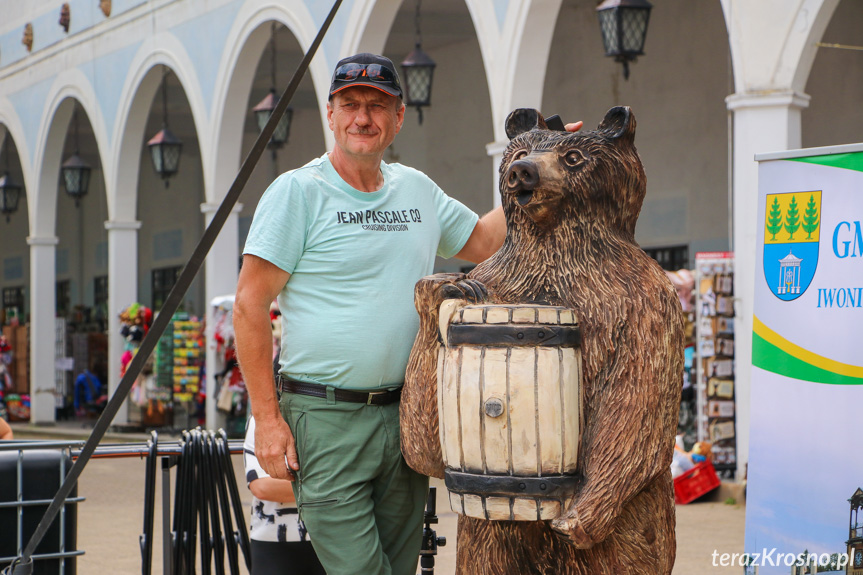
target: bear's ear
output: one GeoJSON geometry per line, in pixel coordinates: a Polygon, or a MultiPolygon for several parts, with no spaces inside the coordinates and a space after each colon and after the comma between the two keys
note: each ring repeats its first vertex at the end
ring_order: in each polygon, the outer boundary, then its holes
{"type": "Polygon", "coordinates": [[[598,131],[603,131],[609,133],[610,137],[614,139],[623,138],[630,142],[634,141],[636,125],[635,117],[629,106],[617,106],[609,110],[604,119],[598,127],[598,131]]]}
{"type": "Polygon", "coordinates": [[[512,139],[522,133],[535,129],[548,129],[542,114],[537,109],[519,108],[511,112],[507,118],[505,124],[505,130],[508,138],[512,139]]]}

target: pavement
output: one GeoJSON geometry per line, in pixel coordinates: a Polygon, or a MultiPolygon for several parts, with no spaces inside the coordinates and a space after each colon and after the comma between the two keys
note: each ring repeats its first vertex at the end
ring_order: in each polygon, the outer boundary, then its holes
{"type": "MultiPolygon", "coordinates": [[[[143,530],[144,513],[143,504],[145,459],[140,457],[94,459],[90,461],[80,476],[78,494],[87,499],[78,505],[77,547],[86,553],[77,559],[77,572],[82,575],[109,573],[113,575],[139,575],[142,563],[138,538],[143,530]]],[[[741,485],[724,483],[719,489],[687,505],[677,505],[677,558],[672,575],[696,575],[729,572],[740,573],[740,568],[714,566],[713,553],[743,553],[745,506],[741,485]]],[[[436,556],[435,573],[442,575],[454,574],[455,568],[456,534],[456,514],[450,510],[442,481],[433,480],[432,485],[437,487],[438,536],[446,537],[447,543],[436,556]]],[[[56,427],[37,427],[26,424],[12,424],[16,439],[46,439],[87,440],[92,424],[64,422],[56,427]]],[[[161,494],[161,472],[157,476],[152,574],[162,573],[161,494]]],[[[244,508],[251,506],[251,495],[245,487],[242,458],[236,454],[232,459],[244,508]]],[[[109,431],[101,443],[122,442],[145,442],[149,435],[138,433],[115,433],[109,431]]],[[[241,574],[248,575],[245,566],[241,564],[241,574]]],[[[169,441],[163,435],[161,442],[169,441]]]]}

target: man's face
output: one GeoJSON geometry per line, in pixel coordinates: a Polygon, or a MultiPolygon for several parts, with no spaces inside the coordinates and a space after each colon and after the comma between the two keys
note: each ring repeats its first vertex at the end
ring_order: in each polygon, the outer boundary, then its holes
{"type": "Polygon", "coordinates": [[[333,131],[337,146],[348,155],[358,157],[376,156],[381,157],[384,151],[392,142],[403,124],[405,108],[396,97],[390,96],[374,88],[363,86],[353,86],[336,93],[327,105],[329,127],[333,131]]]}

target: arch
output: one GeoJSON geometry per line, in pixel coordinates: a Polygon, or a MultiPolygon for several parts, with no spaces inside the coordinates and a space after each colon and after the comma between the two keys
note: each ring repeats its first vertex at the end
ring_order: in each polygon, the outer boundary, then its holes
{"type": "MultiPolygon", "coordinates": [[[[775,61],[767,61],[760,66],[752,61],[755,55],[763,56],[766,52],[759,48],[764,45],[761,36],[763,32],[763,24],[770,16],[763,7],[757,7],[725,0],[721,0],[729,41],[735,88],[736,93],[744,93],[753,91],[782,89],[803,93],[817,50],[817,46],[840,0],[800,0],[798,7],[789,17],[784,28],[784,37],[777,38],[782,48],[773,56],[775,61]],[[764,84],[751,83],[747,74],[750,69],[764,84]]],[[[777,3],[767,9],[788,10],[777,3]]]]}
{"type": "MultiPolygon", "coordinates": [[[[501,38],[513,38],[500,43],[509,50],[503,68],[490,76],[495,77],[500,76],[502,85],[492,87],[491,80],[489,86],[493,104],[494,131],[496,141],[507,141],[504,126],[506,117],[512,109],[520,107],[541,108],[544,84],[555,26],[563,0],[550,0],[545,2],[514,3],[507,16],[506,23],[501,38]],[[499,95],[495,101],[495,94],[499,95]]],[[[491,9],[486,9],[483,15],[485,19],[490,18],[491,9]]],[[[469,5],[477,0],[468,0],[469,5]]]]}
{"type": "Polygon", "coordinates": [[[171,33],[160,33],[146,40],[133,59],[121,94],[114,134],[110,163],[112,167],[123,166],[124,170],[112,169],[109,178],[106,170],[106,184],[108,191],[108,213],[110,221],[134,221],[136,217],[137,192],[140,163],[141,144],[153,99],[161,83],[161,75],[156,67],[163,65],[172,70],[177,77],[189,104],[200,150],[205,190],[210,190],[212,183],[208,169],[212,156],[213,140],[204,102],[194,65],[179,40],[171,33]]]}
{"type": "Polygon", "coordinates": [[[79,69],[71,69],[60,73],[51,87],[38,132],[35,153],[35,157],[40,160],[32,194],[28,194],[28,205],[31,235],[35,237],[53,237],[55,233],[57,189],[56,179],[60,169],[64,144],[73,111],[73,101],[77,101],[83,109],[93,130],[97,151],[106,181],[111,169],[104,159],[103,150],[109,149],[104,119],[98,104],[98,100],[92,86],[84,74],[79,69]]]}
{"type": "MultiPolygon", "coordinates": [[[[563,0],[552,0],[544,2],[510,2],[502,29],[499,24],[493,3],[489,0],[464,0],[471,18],[482,56],[492,112],[495,140],[506,140],[503,127],[506,116],[513,107],[522,106],[540,107],[547,63],[553,35],[554,25],[563,0]]],[[[341,50],[345,54],[362,51],[381,52],[396,15],[403,0],[358,0],[351,13],[351,21],[358,23],[345,37],[341,50]]]]}
{"type": "Polygon", "coordinates": [[[342,42],[340,53],[345,55],[363,52],[368,52],[380,54],[383,50],[386,41],[397,13],[403,1],[399,0],[359,0],[354,4],[349,18],[349,22],[357,22],[356,26],[348,28],[342,42]]]}
{"type": "Polygon", "coordinates": [[[508,13],[503,26],[511,35],[506,44],[501,46],[502,32],[499,28],[495,8],[490,0],[465,0],[474,28],[483,61],[492,114],[494,140],[501,140],[497,124],[503,125],[507,112],[503,111],[506,107],[505,101],[509,100],[504,91],[508,83],[507,78],[511,73],[510,61],[513,54],[518,54],[521,34],[516,32],[512,14],[513,10],[523,10],[523,5],[512,9],[512,2],[509,3],[508,13]],[[501,76],[498,81],[498,72],[501,76]]]}
{"type": "Polygon", "coordinates": [[[34,177],[32,165],[32,160],[29,156],[29,149],[26,144],[27,140],[25,131],[19,117],[10,101],[4,97],[0,99],[0,123],[3,126],[2,131],[8,135],[16,144],[25,190],[28,195],[34,184],[34,177]]]}
{"type": "MultiPolygon", "coordinates": [[[[817,53],[818,48],[817,44],[821,39],[838,5],[839,0],[816,0],[821,6],[809,8],[816,11],[806,36],[795,36],[793,43],[789,44],[790,49],[796,57],[791,84],[792,90],[803,93],[817,53]]],[[[814,4],[817,2],[807,2],[807,4],[814,4]]]]}
{"type": "MultiPolygon", "coordinates": [[[[272,5],[261,7],[258,3],[247,0],[235,20],[235,24],[229,34],[219,67],[220,72],[216,82],[218,92],[214,95],[213,114],[213,160],[210,164],[211,172],[209,180],[213,185],[206,188],[206,202],[213,203],[219,201],[227,191],[239,168],[242,140],[235,135],[243,133],[244,116],[236,110],[245,110],[258,62],[266,47],[270,35],[265,23],[276,22],[285,26],[298,42],[302,50],[306,51],[314,39],[318,27],[305,5],[300,2],[292,2],[290,6],[272,5]]],[[[325,107],[326,97],[321,106],[320,95],[325,95],[329,85],[329,65],[320,50],[311,63],[309,71],[322,112],[321,120],[327,146],[332,145],[326,123],[325,107]]]]}

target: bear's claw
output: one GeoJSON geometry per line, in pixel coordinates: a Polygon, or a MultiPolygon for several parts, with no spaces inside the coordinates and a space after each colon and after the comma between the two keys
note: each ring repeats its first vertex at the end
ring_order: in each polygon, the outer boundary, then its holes
{"type": "Polygon", "coordinates": [[[585,531],[577,517],[572,517],[562,516],[550,522],[551,527],[558,536],[579,549],[590,549],[595,543],[585,531]]]}
{"type": "Polygon", "coordinates": [[[453,283],[444,285],[440,289],[441,299],[465,299],[471,302],[476,303],[484,301],[488,298],[488,292],[485,286],[480,282],[476,280],[466,278],[453,283]]]}

